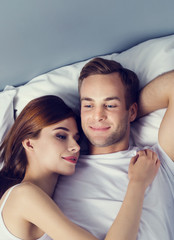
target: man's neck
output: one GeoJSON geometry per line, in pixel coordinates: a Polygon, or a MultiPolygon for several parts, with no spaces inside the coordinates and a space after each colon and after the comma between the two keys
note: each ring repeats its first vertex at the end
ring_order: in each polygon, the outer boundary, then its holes
{"type": "Polygon", "coordinates": [[[89,151],[91,155],[107,154],[112,153],[123,151],[128,149],[129,147],[129,143],[125,144],[116,144],[104,147],[101,147],[90,145],[89,151]]]}

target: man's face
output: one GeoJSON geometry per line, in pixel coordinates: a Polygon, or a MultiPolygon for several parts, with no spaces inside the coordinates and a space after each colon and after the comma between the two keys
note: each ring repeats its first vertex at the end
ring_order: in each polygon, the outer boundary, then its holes
{"type": "Polygon", "coordinates": [[[125,90],[118,73],[111,73],[113,74],[101,75],[92,75],[84,79],[80,90],[81,104],[81,115],[82,127],[85,134],[92,145],[92,149],[91,150],[93,154],[103,153],[107,153],[119,150],[124,150],[128,148],[129,137],[131,116],[130,110],[126,110],[125,94],[125,90]]]}

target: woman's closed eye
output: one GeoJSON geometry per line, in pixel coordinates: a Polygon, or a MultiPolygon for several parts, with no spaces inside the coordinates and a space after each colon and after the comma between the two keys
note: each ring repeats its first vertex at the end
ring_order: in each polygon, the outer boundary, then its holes
{"type": "Polygon", "coordinates": [[[67,136],[62,134],[56,134],[56,137],[61,140],[66,140],[67,136]]]}

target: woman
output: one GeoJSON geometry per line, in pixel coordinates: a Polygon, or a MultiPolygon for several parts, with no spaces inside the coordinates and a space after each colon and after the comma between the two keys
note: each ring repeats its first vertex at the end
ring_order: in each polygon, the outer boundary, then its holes
{"type": "MultiPolygon", "coordinates": [[[[55,96],[45,96],[33,100],[25,107],[16,120],[13,126],[0,147],[0,160],[3,164],[0,174],[0,193],[2,197],[0,201],[0,239],[6,240],[11,239],[47,239],[46,232],[52,239],[91,240],[97,239],[88,232],[74,224],[66,218],[51,198],[54,192],[54,190],[59,174],[69,175],[74,173],[79,154],[80,148],[78,144],[79,136],[79,132],[77,128],[75,115],[71,109],[59,98],[55,96]]],[[[115,240],[127,239],[127,235],[131,239],[136,239],[139,223],[144,195],[146,188],[153,180],[159,168],[159,161],[156,154],[149,150],[142,151],[131,160],[129,171],[129,178],[130,180],[124,202],[116,219],[110,229],[105,239],[115,240]]]]}

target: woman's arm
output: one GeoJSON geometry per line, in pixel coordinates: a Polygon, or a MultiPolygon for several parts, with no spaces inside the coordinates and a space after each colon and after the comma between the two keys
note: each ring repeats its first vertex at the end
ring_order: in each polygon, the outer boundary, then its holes
{"type": "Polygon", "coordinates": [[[143,203],[145,190],[152,182],[158,171],[160,165],[160,161],[158,159],[157,154],[148,149],[143,151],[138,152],[138,155],[132,158],[130,163],[129,170],[129,179],[130,179],[125,197],[120,210],[107,235],[105,240],[119,239],[117,240],[135,240],[137,236],[141,214],[143,203]]]}
{"type": "MultiPolygon", "coordinates": [[[[137,235],[141,213],[145,191],[147,187],[153,180],[158,170],[159,166],[159,161],[156,154],[149,150],[141,151],[136,157],[132,158],[129,169],[129,177],[130,181],[128,187],[126,195],[121,208],[114,222],[108,232],[106,236],[105,240],[135,240],[137,235]]],[[[51,198],[39,188],[32,184],[25,184],[25,186],[19,190],[18,195],[18,213],[25,220],[23,221],[29,222],[37,226],[49,235],[52,239],[77,240],[97,240],[97,238],[93,236],[88,232],[71,222],[61,211],[51,198]]]]}
{"type": "Polygon", "coordinates": [[[35,225],[50,236],[52,239],[57,240],[63,239],[64,240],[68,239],[75,240],[98,240],[95,237],[69,220],[61,211],[55,203],[47,194],[34,184],[27,183],[21,191],[19,191],[18,195],[22,194],[23,198],[20,199],[20,213],[18,212],[22,217],[26,221],[35,225]]]}

